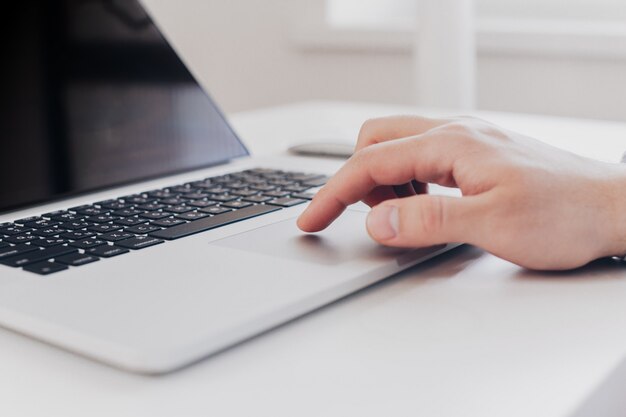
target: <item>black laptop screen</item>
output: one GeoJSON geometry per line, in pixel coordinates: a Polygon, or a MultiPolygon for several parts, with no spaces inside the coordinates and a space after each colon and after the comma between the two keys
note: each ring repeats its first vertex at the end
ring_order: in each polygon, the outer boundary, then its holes
{"type": "Polygon", "coordinates": [[[3,47],[0,83],[0,212],[75,194],[172,173],[208,166],[247,154],[245,149],[215,106],[164,39],[138,2],[134,0],[30,0],[8,2],[3,7],[3,18],[0,30],[3,47]]]}

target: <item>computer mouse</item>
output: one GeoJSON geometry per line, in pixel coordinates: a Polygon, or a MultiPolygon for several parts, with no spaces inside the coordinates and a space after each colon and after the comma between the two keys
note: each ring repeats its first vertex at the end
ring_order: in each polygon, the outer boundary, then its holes
{"type": "Polygon", "coordinates": [[[346,159],[352,156],[354,150],[354,146],[347,143],[336,142],[332,142],[312,142],[295,145],[288,149],[291,154],[321,157],[329,157],[346,159]]]}

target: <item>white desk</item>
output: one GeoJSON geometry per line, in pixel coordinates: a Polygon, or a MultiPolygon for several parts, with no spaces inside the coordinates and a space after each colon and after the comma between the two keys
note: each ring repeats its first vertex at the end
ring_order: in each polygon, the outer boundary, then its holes
{"type": "MultiPolygon", "coordinates": [[[[610,373],[626,353],[626,269],[604,262],[570,274],[532,274],[473,248],[464,248],[411,270],[182,371],[162,377],[146,377],[127,374],[0,329],[0,415],[85,416],[382,416],[569,416],[610,373]]],[[[307,138],[354,137],[362,120],[377,115],[418,111],[410,108],[342,103],[306,103],[236,115],[231,119],[252,150],[267,154],[307,138]]],[[[620,124],[498,114],[483,115],[505,126],[542,138],[557,145],[606,160],[617,161],[626,146],[626,125],[620,124]]]]}

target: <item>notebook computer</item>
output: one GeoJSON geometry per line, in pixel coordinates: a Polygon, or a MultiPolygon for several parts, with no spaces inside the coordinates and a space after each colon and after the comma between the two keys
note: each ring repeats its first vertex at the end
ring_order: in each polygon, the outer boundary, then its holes
{"type": "Polygon", "coordinates": [[[305,235],[296,228],[295,219],[336,167],[336,162],[294,157],[276,157],[260,161],[251,156],[206,92],[202,89],[137,0],[34,0],[6,5],[7,20],[1,29],[6,49],[2,67],[2,97],[0,155],[0,325],[125,370],[152,374],[173,371],[378,281],[408,267],[451,249],[455,244],[410,251],[379,247],[368,238],[364,225],[367,208],[354,206],[329,229],[317,235],[305,235]]]}

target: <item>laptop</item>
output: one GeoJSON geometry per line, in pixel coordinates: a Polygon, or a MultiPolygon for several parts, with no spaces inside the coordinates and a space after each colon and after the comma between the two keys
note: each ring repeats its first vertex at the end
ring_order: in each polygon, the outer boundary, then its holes
{"type": "Polygon", "coordinates": [[[356,204],[325,232],[308,236],[297,229],[295,219],[336,168],[336,162],[300,157],[252,158],[214,102],[200,86],[137,0],[33,0],[8,3],[1,35],[5,42],[2,75],[0,162],[0,326],[128,371],[155,374],[176,370],[329,303],[456,246],[448,245],[409,251],[380,247],[367,236],[364,226],[367,208],[356,204]]]}

